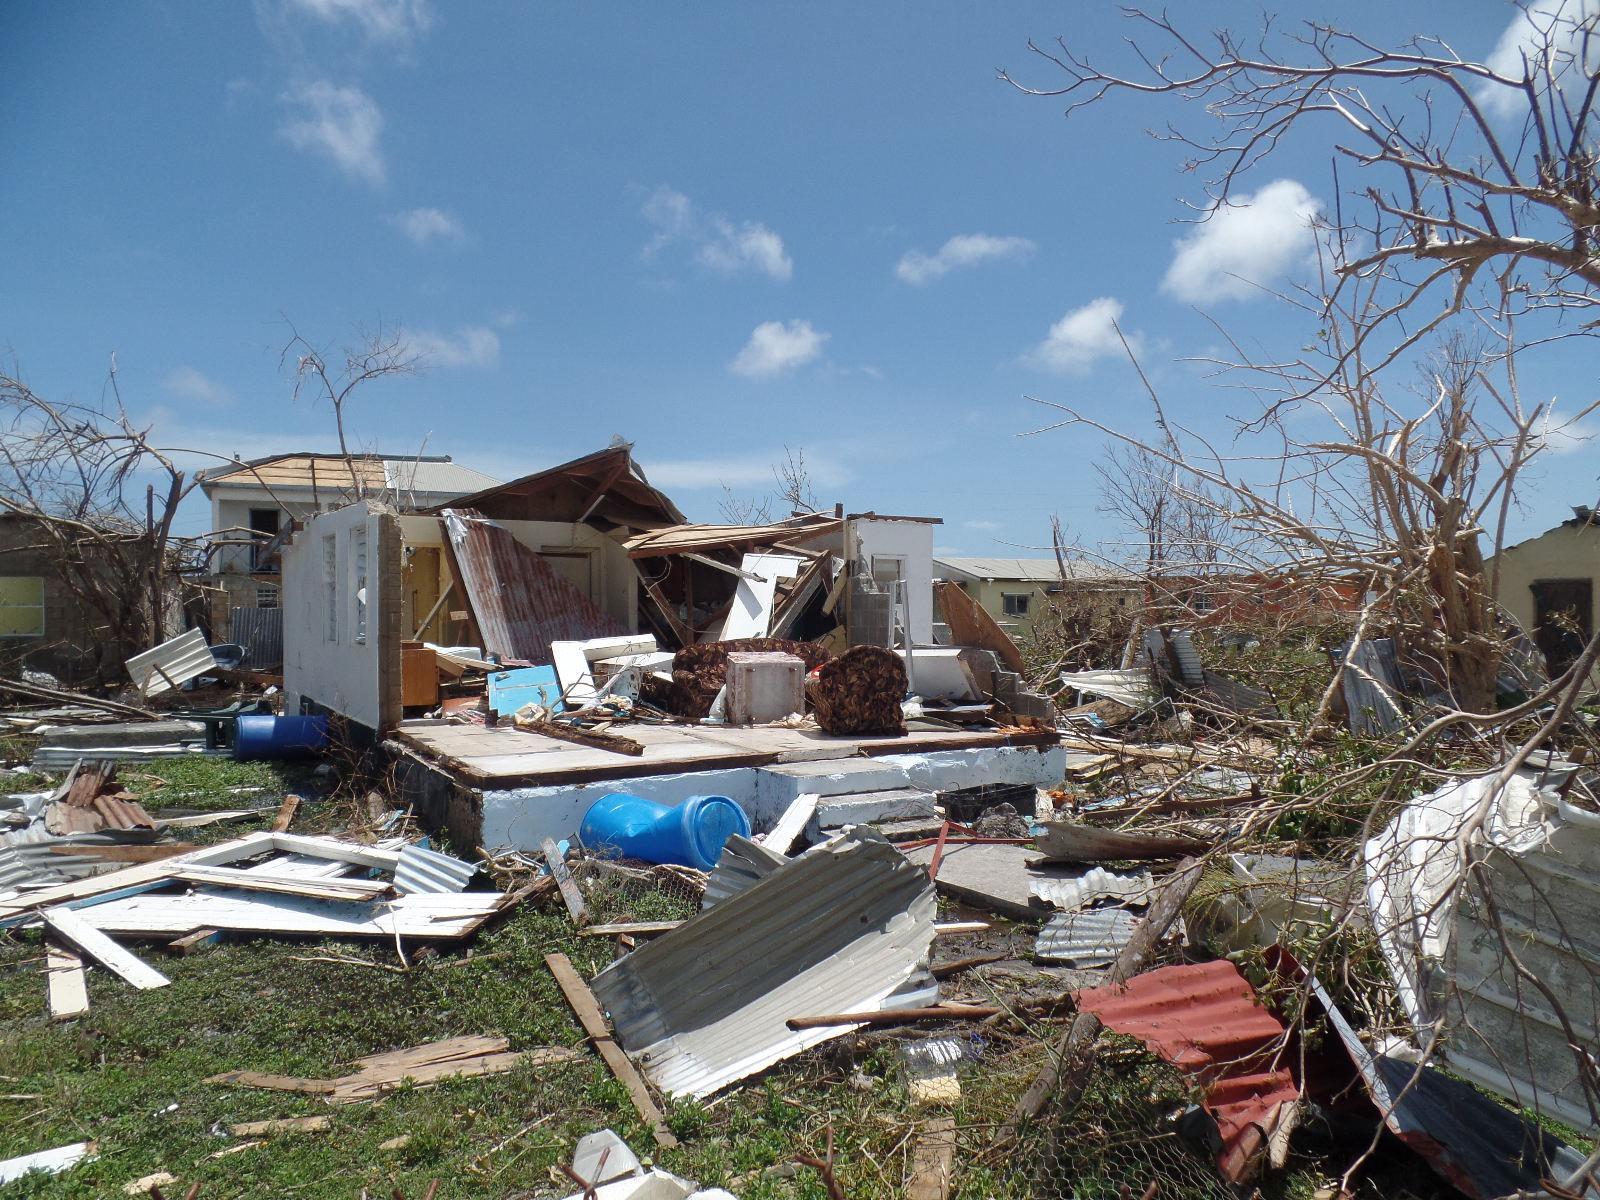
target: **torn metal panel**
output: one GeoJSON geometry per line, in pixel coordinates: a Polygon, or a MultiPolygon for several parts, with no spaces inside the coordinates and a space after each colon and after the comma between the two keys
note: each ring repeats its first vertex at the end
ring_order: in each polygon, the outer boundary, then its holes
{"type": "Polygon", "coordinates": [[[1035,956],[1045,961],[1064,962],[1080,968],[1090,968],[1110,965],[1132,937],[1140,918],[1127,908],[1106,908],[1059,914],[1050,918],[1041,929],[1036,942],[1035,956]]]}
{"type": "Polygon", "coordinates": [[[1367,841],[1363,849],[1367,886],[1367,900],[1384,958],[1394,978],[1401,1006],[1418,1030],[1430,1026],[1439,1013],[1430,982],[1447,952],[1465,865],[1457,835],[1480,811],[1486,813],[1484,829],[1488,844],[1512,851],[1528,850],[1543,840],[1543,805],[1531,771],[1513,777],[1497,797],[1494,793],[1495,774],[1461,781],[1415,798],[1383,831],[1367,841]]]}
{"type": "Polygon", "coordinates": [[[230,609],[229,639],[245,648],[245,656],[241,664],[244,669],[260,671],[279,670],[283,663],[283,608],[253,608],[237,607],[230,609]]]}
{"type": "Polygon", "coordinates": [[[1060,680],[1063,684],[1083,694],[1113,700],[1136,710],[1142,710],[1155,703],[1159,696],[1157,689],[1152,685],[1150,668],[1142,667],[1123,670],[1096,670],[1061,673],[1060,680]]]}
{"type": "Polygon", "coordinates": [[[126,668],[142,695],[148,697],[176,688],[208,671],[216,669],[216,663],[202,631],[196,628],[126,660],[126,668]]]}
{"type": "Polygon", "coordinates": [[[601,610],[580,590],[558,574],[539,554],[519,543],[508,530],[468,509],[445,509],[442,518],[452,554],[487,653],[538,663],[551,661],[551,641],[588,639],[628,633],[620,621],[601,610]]]}
{"type": "Polygon", "coordinates": [[[1133,904],[1141,904],[1146,901],[1153,886],[1152,875],[1147,871],[1129,874],[1110,871],[1101,867],[1092,867],[1074,876],[1059,877],[1039,876],[1031,878],[1029,884],[1030,894],[1066,912],[1073,912],[1101,899],[1113,899],[1133,904]]]}
{"type": "Polygon", "coordinates": [[[670,1096],[704,1097],[815,1044],[848,1031],[849,1026],[789,1030],[787,1020],[821,1011],[864,1011],[879,1008],[927,956],[933,934],[935,895],[927,877],[878,834],[862,827],[805,852],[749,887],[609,966],[592,981],[592,989],[609,1013],[619,1040],[654,1084],[670,1096]]]}
{"type": "Polygon", "coordinates": [[[1253,989],[1231,962],[1220,960],[1201,964],[1164,967],[1133,977],[1128,983],[1083,990],[1074,994],[1080,1011],[1094,1014],[1108,1029],[1142,1040],[1154,1053],[1188,1073],[1202,1076],[1207,1090],[1206,1108],[1217,1122],[1223,1145],[1217,1165],[1235,1183],[1250,1179],[1272,1148],[1282,1145],[1281,1132],[1294,1123],[1300,1091],[1281,1052],[1286,1027],[1257,1002],[1253,989]]]}
{"type": "Polygon", "coordinates": [[[702,900],[702,909],[708,909],[747,889],[789,861],[788,857],[740,835],[733,835],[725,844],[715,867],[708,877],[702,900]]]}
{"type": "Polygon", "coordinates": [[[1363,640],[1352,651],[1348,642],[1336,652],[1340,661],[1348,660],[1341,678],[1341,689],[1346,704],[1350,730],[1360,736],[1375,736],[1393,732],[1401,726],[1403,714],[1399,699],[1401,680],[1394,642],[1388,638],[1363,640]]]}
{"type": "MultiPolygon", "coordinates": [[[[1566,1181],[1581,1166],[1584,1156],[1536,1124],[1483,1095],[1480,1091],[1435,1069],[1369,1051],[1319,980],[1312,976],[1308,979],[1313,994],[1360,1074],[1364,1084],[1390,1131],[1428,1161],[1444,1178],[1474,1200],[1492,1200],[1513,1195],[1545,1195],[1544,1180],[1566,1181]]],[[[1583,1194],[1594,1195],[1594,1186],[1588,1185],[1583,1194]]]]}
{"type": "Polygon", "coordinates": [[[395,889],[401,894],[461,892],[477,873],[479,867],[449,854],[441,853],[415,844],[402,847],[394,875],[395,889]]]}

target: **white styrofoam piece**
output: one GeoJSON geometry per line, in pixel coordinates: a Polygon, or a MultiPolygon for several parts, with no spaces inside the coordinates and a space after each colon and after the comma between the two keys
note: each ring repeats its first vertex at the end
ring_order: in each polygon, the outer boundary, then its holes
{"type": "Polygon", "coordinates": [[[56,1174],[66,1170],[92,1155],[93,1143],[84,1141],[0,1161],[0,1185],[11,1184],[31,1172],[37,1171],[49,1174],[56,1174]]]}

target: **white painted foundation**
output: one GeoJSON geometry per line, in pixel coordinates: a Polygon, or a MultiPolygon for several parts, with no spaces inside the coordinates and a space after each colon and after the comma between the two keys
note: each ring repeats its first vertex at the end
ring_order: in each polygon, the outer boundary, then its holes
{"type": "Polygon", "coordinates": [[[662,803],[677,804],[696,794],[726,795],[743,807],[756,833],[767,831],[800,793],[821,791],[829,795],[912,787],[932,792],[989,784],[1024,783],[1053,787],[1065,777],[1066,751],[1058,746],[1041,750],[1030,747],[987,747],[879,757],[831,760],[827,763],[790,764],[767,768],[738,768],[605,781],[589,784],[483,791],[481,837],[484,848],[537,851],[543,838],[572,838],[589,806],[606,794],[623,791],[662,803]]]}

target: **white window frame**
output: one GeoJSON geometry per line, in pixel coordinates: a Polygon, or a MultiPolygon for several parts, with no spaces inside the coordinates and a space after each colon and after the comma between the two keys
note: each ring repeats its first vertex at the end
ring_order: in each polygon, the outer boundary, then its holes
{"type": "Polygon", "coordinates": [[[44,576],[34,575],[5,575],[0,578],[6,580],[37,580],[39,590],[39,602],[35,604],[6,604],[0,607],[6,610],[14,610],[18,612],[38,611],[37,632],[10,632],[0,633],[0,638],[9,639],[39,639],[46,635],[47,582],[44,576]]]}
{"type": "Polygon", "coordinates": [[[1031,608],[1032,592],[1002,592],[1002,615],[1016,617],[1026,617],[1031,615],[1031,608]],[[1019,608],[1015,603],[1016,601],[1021,601],[1019,608]]]}

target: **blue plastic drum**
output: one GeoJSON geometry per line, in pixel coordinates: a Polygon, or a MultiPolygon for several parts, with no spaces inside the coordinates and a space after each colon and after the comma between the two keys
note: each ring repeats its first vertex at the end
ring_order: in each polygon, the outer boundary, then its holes
{"type": "Polygon", "coordinates": [[[675,806],[624,793],[612,793],[595,802],[587,812],[579,829],[579,841],[592,852],[609,852],[654,863],[686,865],[707,872],[714,867],[727,840],[734,835],[749,837],[750,823],[742,808],[728,796],[696,795],[675,806]]]}

